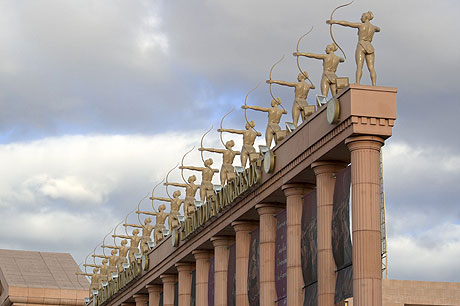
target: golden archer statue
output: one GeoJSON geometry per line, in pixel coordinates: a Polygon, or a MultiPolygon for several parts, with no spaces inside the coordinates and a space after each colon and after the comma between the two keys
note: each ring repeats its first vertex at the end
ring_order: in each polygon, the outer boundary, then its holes
{"type": "MultiPolygon", "coordinates": [[[[132,232],[132,236],[126,235],[112,235],[112,237],[124,238],[130,240],[130,245],[128,254],[129,262],[130,263],[134,262],[135,260],[135,254],[140,252],[139,251],[139,244],[142,238],[143,237],[138,236],[139,232],[139,229],[135,228],[132,232]]],[[[124,224],[126,230],[127,225],[124,224]]]]}
{"type": "Polygon", "coordinates": [[[142,235],[140,243],[140,247],[141,251],[142,254],[146,254],[149,250],[148,242],[151,241],[151,234],[154,228],[155,227],[151,225],[152,219],[148,217],[144,221],[144,225],[132,224],[123,224],[124,226],[128,226],[136,228],[141,228],[142,230],[142,235]]]}
{"type": "Polygon", "coordinates": [[[306,120],[315,110],[315,107],[308,104],[306,100],[310,89],[315,89],[315,86],[313,84],[309,84],[305,81],[308,76],[308,72],[304,71],[299,74],[297,78],[298,82],[290,82],[279,80],[267,80],[266,83],[269,84],[276,84],[290,87],[294,87],[295,93],[295,98],[293,103],[292,112],[292,117],[294,125],[297,126],[300,115],[302,114],[302,122],[306,120]]]}
{"type": "Polygon", "coordinates": [[[380,32],[380,28],[370,23],[370,22],[374,17],[373,12],[369,11],[362,14],[361,19],[361,23],[355,23],[346,21],[328,20],[327,19],[326,23],[331,25],[336,24],[347,27],[356,28],[358,29],[358,42],[355,55],[356,62],[357,66],[356,75],[356,83],[359,84],[362,76],[362,70],[365,60],[368,68],[373,86],[377,85],[376,84],[376,73],[374,67],[375,55],[375,51],[372,45],[372,40],[375,32],[380,32]]]}
{"type": "Polygon", "coordinates": [[[252,121],[246,123],[245,130],[227,129],[224,128],[216,130],[220,132],[225,132],[243,135],[243,146],[240,154],[241,160],[241,166],[246,167],[247,162],[248,158],[252,163],[259,157],[259,153],[257,153],[254,147],[254,144],[257,136],[261,136],[262,133],[254,131],[255,123],[252,119],[252,121]],[[252,159],[251,157],[252,154],[252,159]]]}
{"type": "Polygon", "coordinates": [[[195,184],[196,179],[196,175],[193,175],[188,177],[187,183],[183,183],[165,182],[164,185],[167,186],[171,186],[185,188],[186,192],[185,198],[184,201],[184,213],[185,217],[187,217],[191,215],[195,210],[195,196],[197,191],[200,187],[201,186],[195,184]]]}
{"type": "Polygon", "coordinates": [[[220,177],[221,185],[223,186],[229,181],[234,179],[236,175],[235,170],[233,166],[233,162],[236,155],[240,155],[241,153],[232,149],[235,144],[233,140],[225,142],[225,149],[205,148],[199,148],[199,151],[205,151],[222,154],[223,160],[220,173],[220,177]]]}
{"type": "Polygon", "coordinates": [[[119,257],[120,261],[119,259],[118,264],[117,262],[118,272],[124,271],[123,270],[122,264],[127,262],[127,255],[130,247],[126,246],[128,242],[125,238],[121,242],[121,246],[116,246],[118,245],[113,246],[109,245],[102,245],[102,247],[114,249],[118,249],[119,257]]]}
{"type": "Polygon", "coordinates": [[[95,264],[97,263],[91,264],[86,264],[88,263],[83,264],[83,266],[97,268],[99,272],[99,279],[101,282],[104,281],[108,281],[109,266],[107,265],[108,261],[109,260],[105,258],[101,261],[103,262],[99,265],[95,264]]]}
{"type": "Polygon", "coordinates": [[[117,272],[118,268],[118,264],[120,260],[119,256],[117,256],[118,250],[116,249],[112,249],[111,254],[111,256],[93,254],[92,257],[96,257],[101,258],[107,260],[109,260],[109,266],[107,272],[107,278],[109,275],[109,273],[117,272]]]}
{"type": "Polygon", "coordinates": [[[156,217],[156,223],[154,227],[154,238],[155,244],[157,244],[163,239],[164,235],[163,236],[163,231],[165,228],[165,222],[167,217],[168,219],[169,215],[169,214],[164,212],[165,208],[166,210],[166,205],[162,204],[158,207],[158,212],[138,211],[136,211],[136,213],[140,213],[148,215],[151,215],[156,217]]]}
{"type": "Polygon", "coordinates": [[[336,73],[339,62],[344,62],[343,58],[336,55],[334,53],[338,48],[336,44],[328,44],[325,50],[326,54],[322,54],[306,53],[296,52],[292,54],[295,56],[303,56],[311,58],[318,59],[323,61],[323,73],[321,81],[321,91],[323,96],[327,96],[329,89],[330,89],[332,96],[335,96],[337,92],[337,88],[336,81],[337,77],[336,73]]]}
{"type": "Polygon", "coordinates": [[[91,281],[89,290],[90,294],[90,298],[93,294],[92,291],[95,290],[99,290],[101,286],[101,281],[99,273],[99,268],[94,266],[93,273],[90,273],[76,272],[76,275],[80,275],[87,276],[91,277],[91,281]]]}
{"type": "Polygon", "coordinates": [[[279,125],[281,118],[283,114],[287,114],[287,111],[278,107],[281,103],[281,98],[276,98],[271,101],[271,107],[248,106],[246,105],[240,106],[244,109],[250,109],[254,110],[268,113],[268,122],[265,136],[266,142],[266,146],[269,148],[274,137],[276,145],[283,137],[283,132],[279,125]]]}
{"type": "MultiPolygon", "coordinates": [[[[170,209],[168,222],[170,231],[180,226],[180,224],[178,219],[179,211],[181,207],[182,203],[184,203],[184,199],[180,199],[179,197],[182,193],[178,190],[176,190],[173,194],[173,198],[170,199],[161,197],[150,197],[151,200],[156,200],[164,202],[169,202],[170,204],[170,209]]],[[[158,224],[158,220],[157,218],[157,222],[158,224]]]]}

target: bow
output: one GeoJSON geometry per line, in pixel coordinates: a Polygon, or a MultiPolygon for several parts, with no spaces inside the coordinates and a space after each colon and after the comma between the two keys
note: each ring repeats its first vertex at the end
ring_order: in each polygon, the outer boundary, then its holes
{"type": "MultiPolygon", "coordinates": [[[[127,224],[127,220],[128,216],[135,210],[131,211],[126,215],[124,222],[125,223],[123,224],[127,224]]],[[[124,228],[125,228],[125,232],[127,236],[130,236],[127,231],[127,226],[125,225],[124,228]]]]}
{"type": "MultiPolygon", "coordinates": [[[[299,70],[304,76],[311,84],[313,87],[313,84],[309,77],[305,74],[300,65],[299,59],[299,55],[298,54],[297,57],[297,66],[299,70]]],[[[313,30],[313,25],[310,30],[301,36],[298,41],[297,44],[296,48],[297,54],[299,53],[299,45],[301,40],[306,36],[313,30]]]]}
{"type": "MultiPolygon", "coordinates": [[[[272,71],[277,64],[281,62],[284,58],[284,55],[283,55],[280,60],[277,61],[271,68],[269,74],[269,78],[270,82],[269,87],[270,94],[273,99],[273,100],[277,100],[274,96],[272,92],[272,82],[271,84],[272,78],[272,71]]],[[[283,105],[280,102],[280,106],[285,110],[283,105]]]]}
{"type": "Polygon", "coordinates": [[[169,193],[168,188],[168,177],[171,172],[176,168],[178,167],[178,164],[177,164],[170,170],[169,170],[167,174],[165,179],[166,183],[166,192],[169,198],[172,200],[172,198],[169,193]]]}
{"type": "MultiPolygon", "coordinates": [[[[204,138],[213,128],[213,126],[211,126],[211,128],[202,135],[204,136],[202,136],[200,144],[201,144],[201,149],[205,148],[203,146],[203,142],[204,138]]],[[[201,150],[201,158],[203,162],[204,164],[205,162],[203,155],[204,150],[201,150]]]]}
{"type": "Polygon", "coordinates": [[[154,193],[155,189],[161,184],[163,183],[164,179],[156,185],[154,187],[152,190],[151,196],[152,200],[152,205],[153,211],[157,212],[157,211],[154,206],[154,199],[153,201],[154,193]]]}
{"type": "Polygon", "coordinates": [[[183,170],[185,156],[194,150],[195,146],[193,146],[192,149],[185,153],[183,157],[182,156],[181,164],[182,168],[181,169],[181,176],[185,184],[189,186],[191,189],[192,187],[188,181],[187,180],[186,181],[183,173],[184,169],[183,170]]]}
{"type": "MultiPolygon", "coordinates": [[[[147,195],[140,200],[137,206],[137,211],[140,211],[140,205],[144,199],[148,197],[149,196],[149,192],[147,195]]],[[[140,225],[142,225],[142,221],[140,219],[140,213],[137,214],[138,220],[140,225]]]]}
{"type": "MultiPolygon", "coordinates": [[[[97,257],[93,256],[92,255],[93,259],[93,263],[96,267],[97,265],[95,259],[97,257]]],[[[93,253],[94,256],[97,248],[100,244],[99,244],[94,248],[93,253]]]]}
{"type": "Polygon", "coordinates": [[[101,248],[102,246],[103,255],[106,256],[107,256],[105,253],[105,240],[109,234],[110,235],[112,232],[112,231],[111,229],[107,235],[106,234],[103,240],[102,244],[101,248]]]}
{"type": "Polygon", "coordinates": [[[225,147],[225,144],[222,137],[223,131],[222,132],[223,126],[223,121],[225,117],[231,113],[234,109],[234,106],[230,111],[223,116],[220,123],[220,139],[223,146],[225,147]]]}
{"type": "Polygon", "coordinates": [[[123,223],[123,220],[115,226],[113,233],[113,239],[115,248],[116,247],[118,247],[117,243],[116,242],[116,237],[114,237],[116,235],[116,231],[117,227],[123,223]]]}
{"type": "MultiPolygon", "coordinates": [[[[346,56],[344,50],[339,46],[334,37],[332,27],[333,24],[331,22],[330,27],[330,35],[332,39],[332,40],[337,46],[341,51],[343,53],[345,60],[346,58],[346,56]]],[[[330,16],[330,20],[333,20],[333,15],[337,9],[350,5],[355,1],[353,0],[351,2],[341,5],[335,8],[332,12],[330,16]]]]}
{"type": "MultiPolygon", "coordinates": [[[[256,87],[252,89],[246,94],[245,99],[245,104],[244,102],[245,107],[244,111],[245,119],[248,125],[248,126],[252,126],[249,123],[247,116],[247,99],[250,93],[257,89],[260,85],[262,83],[258,83],[258,85],[256,87]]],[[[257,133],[258,132],[254,127],[250,127],[257,133]]]]}

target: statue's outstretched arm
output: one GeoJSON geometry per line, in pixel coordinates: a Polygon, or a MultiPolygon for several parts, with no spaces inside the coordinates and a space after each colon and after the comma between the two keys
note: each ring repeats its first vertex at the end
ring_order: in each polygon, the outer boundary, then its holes
{"type": "Polygon", "coordinates": [[[179,169],[186,169],[196,171],[201,171],[205,169],[206,168],[201,167],[189,166],[180,166],[179,169]]]}
{"type": "Polygon", "coordinates": [[[118,249],[119,247],[107,245],[102,245],[103,248],[105,248],[118,249]]]}
{"type": "Polygon", "coordinates": [[[138,228],[143,228],[143,226],[135,224],[124,224],[122,225],[126,227],[127,226],[138,228]]]}
{"type": "Polygon", "coordinates": [[[251,109],[256,111],[269,112],[270,110],[270,108],[255,106],[249,106],[243,105],[242,108],[245,109],[251,109]]]}
{"type": "Polygon", "coordinates": [[[266,83],[269,84],[276,84],[284,86],[293,87],[294,87],[298,84],[297,83],[284,81],[280,80],[267,80],[266,83]]]}
{"type": "Polygon", "coordinates": [[[135,212],[139,214],[143,213],[142,214],[155,216],[158,214],[155,212],[141,211],[137,211],[135,212]]]}
{"type": "Polygon", "coordinates": [[[101,265],[89,264],[83,264],[83,266],[88,267],[98,267],[101,265]]]}
{"type": "Polygon", "coordinates": [[[90,277],[94,275],[94,273],[89,273],[77,272],[74,274],[79,275],[90,276],[90,277]]]}
{"type": "Polygon", "coordinates": [[[171,199],[169,199],[161,197],[150,197],[151,200],[156,200],[166,202],[171,202],[171,199]]]}
{"type": "Polygon", "coordinates": [[[170,185],[169,186],[181,187],[186,188],[187,186],[186,184],[176,183],[170,182],[166,183],[166,182],[162,185],[166,186],[170,185]]]}
{"type": "Polygon", "coordinates": [[[305,53],[301,52],[294,52],[293,55],[296,56],[302,56],[317,59],[322,60],[324,59],[326,55],[324,54],[305,53]]]}
{"type": "Polygon", "coordinates": [[[243,130],[227,129],[217,129],[218,132],[225,132],[237,134],[243,134],[246,132],[243,130]]]}
{"type": "Polygon", "coordinates": [[[220,171],[217,169],[212,169],[214,173],[218,173],[220,171]]]}
{"type": "Polygon", "coordinates": [[[355,23],[346,21],[328,20],[325,22],[328,24],[336,24],[347,27],[358,28],[362,24],[360,23],[355,23]]]}
{"type": "Polygon", "coordinates": [[[122,235],[112,235],[112,237],[116,237],[120,238],[131,239],[131,237],[130,236],[122,235]]]}
{"type": "Polygon", "coordinates": [[[109,256],[94,254],[93,253],[92,257],[105,258],[109,258],[109,256]]]}
{"type": "Polygon", "coordinates": [[[212,148],[200,148],[197,150],[202,151],[206,151],[210,152],[217,153],[221,154],[225,152],[225,150],[218,149],[212,148]]]}

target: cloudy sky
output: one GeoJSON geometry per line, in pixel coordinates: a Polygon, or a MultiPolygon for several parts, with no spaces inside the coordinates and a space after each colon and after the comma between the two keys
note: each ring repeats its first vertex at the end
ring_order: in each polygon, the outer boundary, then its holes
{"type": "MultiPolygon", "coordinates": [[[[270,66],[284,54],[287,58],[273,70],[273,79],[294,80],[298,73],[293,53],[298,37],[314,25],[314,31],[301,42],[301,51],[321,53],[330,41],[329,28],[325,23],[334,7],[343,3],[334,0],[282,1],[250,1],[34,0],[0,0],[0,200],[0,248],[70,252],[78,262],[148,193],[198,140],[207,127],[218,125],[221,117],[235,105],[236,110],[224,122],[227,127],[242,128],[244,121],[241,105],[248,90],[267,79],[270,66]]],[[[391,278],[448,281],[460,281],[460,207],[459,203],[460,157],[459,129],[457,123],[460,106],[456,93],[460,66],[460,44],[455,31],[460,1],[405,0],[371,1],[356,0],[353,5],[337,11],[334,18],[358,22],[362,12],[372,10],[375,16],[373,23],[383,28],[374,38],[378,85],[398,87],[398,116],[393,137],[385,144],[384,157],[389,249],[389,273],[391,278]]],[[[338,74],[354,79],[356,30],[336,27],[333,32],[349,58],[339,67],[338,74]]],[[[320,61],[301,59],[301,64],[318,88],[322,69],[320,61]]],[[[263,105],[269,103],[268,87],[264,84],[249,97],[249,104],[263,105]]],[[[274,92],[290,105],[293,97],[292,89],[273,86],[274,92]]],[[[265,114],[247,113],[260,127],[266,123],[265,114]]],[[[218,144],[218,134],[214,131],[205,140],[206,145],[218,144]]],[[[186,163],[198,164],[199,154],[188,155],[186,163]]],[[[370,84],[369,76],[365,70],[362,83],[370,84]]],[[[171,173],[171,180],[179,180],[179,172],[171,173]]],[[[318,91],[313,91],[308,98],[311,104],[318,91]]],[[[149,209],[149,202],[141,202],[141,208],[149,209]]],[[[136,217],[130,214],[128,221],[136,222],[136,217]]]]}

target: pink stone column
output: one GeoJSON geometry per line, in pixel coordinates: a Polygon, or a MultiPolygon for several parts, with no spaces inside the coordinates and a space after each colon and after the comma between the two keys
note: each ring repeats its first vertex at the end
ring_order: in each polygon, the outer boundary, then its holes
{"type": "Polygon", "coordinates": [[[146,287],[148,291],[149,295],[149,306],[155,306],[159,305],[160,299],[160,294],[162,291],[162,286],[160,285],[147,285],[146,287]]]}
{"type": "Polygon", "coordinates": [[[211,237],[211,240],[214,246],[214,253],[215,255],[214,259],[215,279],[214,306],[227,306],[227,286],[228,268],[229,252],[228,247],[232,244],[234,240],[230,237],[223,236],[211,237]]]}
{"type": "Polygon", "coordinates": [[[163,284],[163,306],[174,306],[174,284],[175,284],[177,280],[177,276],[175,275],[161,275],[160,278],[162,280],[163,284]]]}
{"type": "Polygon", "coordinates": [[[379,160],[380,148],[384,144],[384,140],[378,137],[372,136],[362,136],[346,139],[346,143],[351,153],[352,208],[353,262],[353,304],[356,306],[382,306],[382,294],[381,249],[379,181],[380,176],[379,167],[379,160]]]}
{"type": "Polygon", "coordinates": [[[191,253],[194,255],[196,262],[196,305],[208,306],[208,279],[210,264],[210,259],[213,253],[211,251],[203,250],[196,250],[191,253]]]}
{"type": "Polygon", "coordinates": [[[248,295],[248,285],[247,281],[248,277],[248,266],[250,246],[251,235],[250,234],[259,224],[255,222],[241,221],[237,221],[232,223],[232,225],[235,231],[236,245],[236,305],[241,306],[249,306],[248,295]]]}
{"type": "Polygon", "coordinates": [[[149,296],[145,294],[138,294],[133,296],[135,301],[135,305],[138,306],[147,306],[147,302],[149,301],[149,296]]]}
{"type": "Polygon", "coordinates": [[[318,281],[318,306],[330,306],[334,305],[334,299],[336,279],[336,265],[333,257],[332,244],[332,236],[331,229],[332,225],[333,199],[335,183],[335,179],[334,174],[346,167],[346,163],[329,161],[314,162],[311,166],[316,175],[317,203],[317,249],[318,281]]]}
{"type": "Polygon", "coordinates": [[[287,306],[296,306],[303,305],[304,296],[303,291],[304,284],[303,279],[301,263],[301,222],[303,203],[303,196],[314,189],[314,185],[308,184],[287,184],[282,186],[282,190],[284,191],[286,198],[286,206],[287,244],[287,306]]]}
{"type": "Polygon", "coordinates": [[[255,207],[260,217],[259,243],[260,281],[260,306],[274,306],[277,299],[275,284],[275,259],[276,237],[276,216],[284,207],[274,203],[272,204],[260,204],[255,207]]]}
{"type": "Polygon", "coordinates": [[[178,272],[178,299],[179,297],[178,306],[190,306],[191,295],[192,275],[191,273],[194,268],[194,265],[187,263],[177,263],[175,265],[178,272]]]}
{"type": "Polygon", "coordinates": [[[134,306],[137,304],[129,302],[124,302],[120,304],[122,305],[120,306],[134,306]]]}

